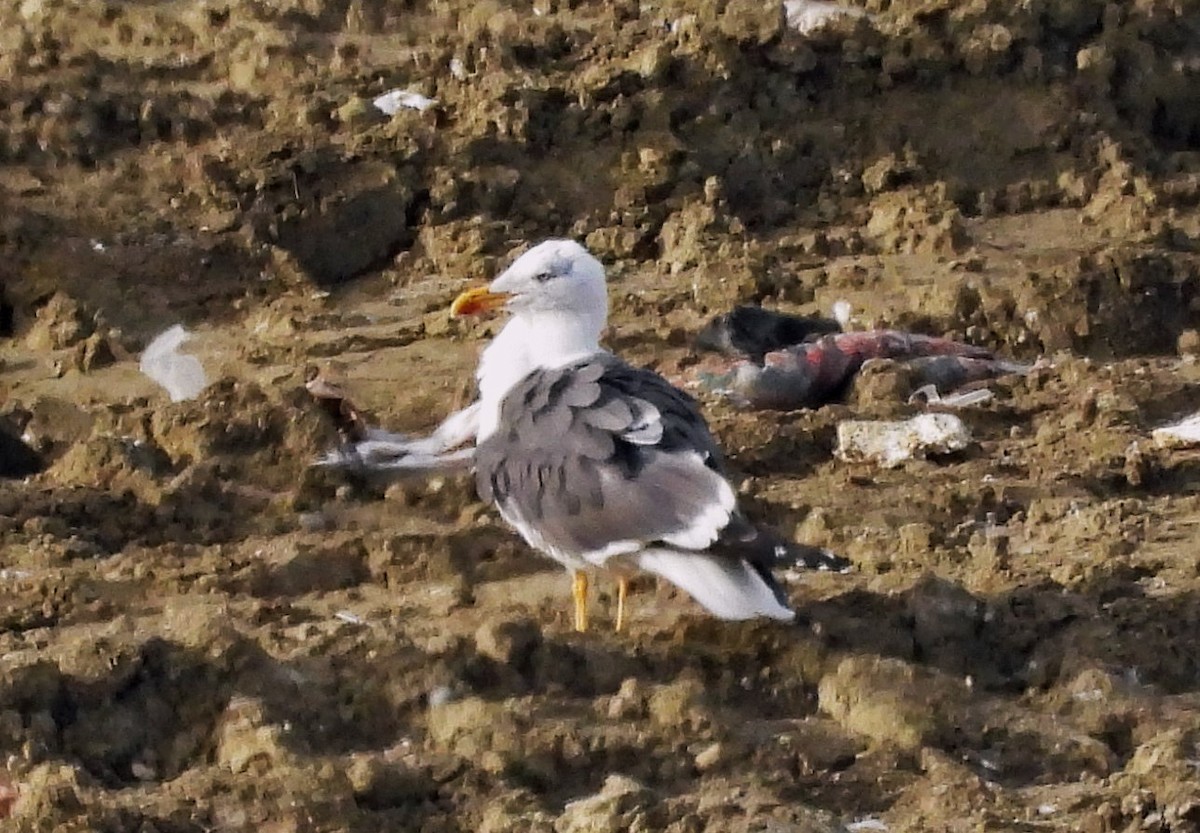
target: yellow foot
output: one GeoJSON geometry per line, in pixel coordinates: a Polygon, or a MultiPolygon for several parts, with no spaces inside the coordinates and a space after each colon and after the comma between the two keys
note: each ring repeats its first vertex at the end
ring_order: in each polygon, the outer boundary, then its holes
{"type": "Polygon", "coordinates": [[[629,581],[626,577],[622,576],[618,578],[617,616],[616,614],[615,632],[622,632],[624,624],[626,599],[628,593],[629,581]]]}
{"type": "Polygon", "coordinates": [[[575,606],[575,627],[578,632],[587,632],[587,595],[588,581],[587,574],[581,571],[575,571],[573,578],[573,594],[575,606]]]}

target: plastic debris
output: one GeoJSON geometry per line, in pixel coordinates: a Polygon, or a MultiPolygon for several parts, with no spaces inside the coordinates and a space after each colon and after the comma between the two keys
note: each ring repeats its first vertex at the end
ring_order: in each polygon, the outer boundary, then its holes
{"type": "Polygon", "coordinates": [[[431,689],[428,694],[428,704],[430,708],[436,708],[447,704],[457,699],[455,692],[450,686],[444,685],[439,685],[431,689]]]}
{"type": "Polygon", "coordinates": [[[834,453],[839,459],[850,462],[866,461],[875,463],[885,468],[894,468],[911,459],[922,459],[930,454],[943,454],[965,449],[971,442],[970,432],[959,417],[946,413],[926,413],[904,421],[872,421],[848,420],[837,425],[837,446],[834,453]]]}
{"type": "Polygon", "coordinates": [[[846,824],[845,828],[848,833],[864,833],[867,831],[883,831],[886,833],[889,829],[883,821],[877,818],[872,817],[868,817],[846,824]]]}
{"type": "Polygon", "coordinates": [[[909,398],[909,404],[923,402],[949,408],[961,408],[985,404],[993,400],[995,396],[991,390],[984,388],[942,396],[935,385],[927,384],[917,389],[909,398]]]}
{"type": "Polygon", "coordinates": [[[1185,447],[1200,445],[1200,413],[1196,413],[1178,422],[1153,430],[1151,435],[1153,440],[1158,446],[1166,448],[1185,447]]]}
{"type": "Polygon", "coordinates": [[[393,116],[402,109],[413,109],[421,112],[438,103],[437,101],[414,91],[398,89],[393,89],[375,98],[372,103],[379,110],[389,116],[393,116]]]}
{"type": "Polygon", "coordinates": [[[852,313],[852,306],[847,300],[838,300],[831,307],[832,316],[839,324],[844,329],[849,325],[852,313]]]}
{"type": "Polygon", "coordinates": [[[864,10],[831,2],[820,0],[784,0],[783,5],[788,26],[801,34],[808,34],[826,25],[832,20],[841,17],[863,18],[868,16],[864,10]]]}
{"type": "Polygon", "coordinates": [[[167,390],[172,401],[177,402],[195,398],[209,384],[202,365],[196,357],[179,352],[179,348],[193,336],[180,325],[175,325],[158,336],[148,345],[142,355],[139,366],[141,372],[167,390]]]}
{"type": "Polygon", "coordinates": [[[364,623],[364,620],[359,616],[348,610],[339,610],[333,616],[338,620],[349,624],[360,625],[364,623]]]}

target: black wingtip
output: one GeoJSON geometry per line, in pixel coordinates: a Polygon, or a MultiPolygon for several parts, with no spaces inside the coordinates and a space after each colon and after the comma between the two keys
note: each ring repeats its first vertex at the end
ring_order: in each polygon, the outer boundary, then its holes
{"type": "Polygon", "coordinates": [[[853,566],[852,562],[827,549],[803,544],[791,543],[784,543],[776,546],[775,554],[778,562],[798,569],[838,573],[842,574],[850,572],[853,566]]]}

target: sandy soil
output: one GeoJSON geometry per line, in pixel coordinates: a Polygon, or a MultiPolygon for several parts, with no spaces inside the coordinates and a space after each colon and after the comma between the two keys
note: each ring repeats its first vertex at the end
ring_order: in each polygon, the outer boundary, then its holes
{"type": "Polygon", "coordinates": [[[1149,430],[1200,405],[1200,13],[1189,0],[868,0],[864,17],[801,36],[774,2],[373,0],[20,1],[0,8],[0,412],[50,463],[43,473],[0,481],[0,813],[7,783],[19,794],[5,828],[20,831],[557,831],[1034,831],[1200,830],[1200,452],[1157,449],[1149,430]],[[308,367],[338,361],[361,407],[391,429],[422,432],[463,398],[487,324],[468,330],[446,321],[445,306],[466,281],[489,277],[521,243],[553,235],[581,238],[612,269],[613,349],[671,375],[687,368],[689,333],[737,300],[818,313],[849,300],[859,327],[878,323],[955,336],[1043,366],[994,385],[994,402],[962,413],[977,441],[964,453],[884,471],[831,456],[839,420],[911,416],[901,368],[873,366],[846,402],[813,412],[755,415],[705,400],[754,516],[853,558],[855,573],[790,581],[802,625],[715,622],[670,588],[638,584],[629,634],[610,633],[612,587],[599,587],[594,632],[570,630],[568,577],[521,546],[459,479],[379,487],[309,470],[334,431],[302,387],[308,367]],[[137,355],[153,335],[181,321],[214,381],[199,399],[174,404],[137,369],[137,355]],[[397,86],[438,102],[386,119],[370,100],[397,86]]]}

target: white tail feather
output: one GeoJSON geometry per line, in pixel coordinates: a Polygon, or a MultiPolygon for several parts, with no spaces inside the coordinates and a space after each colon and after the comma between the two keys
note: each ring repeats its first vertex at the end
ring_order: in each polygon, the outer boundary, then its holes
{"type": "Polygon", "coordinates": [[[774,591],[752,567],[743,561],[693,552],[681,552],[660,548],[641,551],[635,557],[640,568],[664,577],[687,592],[700,604],[717,617],[729,620],[742,620],[762,616],[782,620],[794,620],[795,613],[777,599],[774,591]]]}

